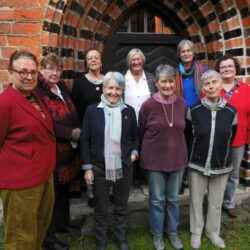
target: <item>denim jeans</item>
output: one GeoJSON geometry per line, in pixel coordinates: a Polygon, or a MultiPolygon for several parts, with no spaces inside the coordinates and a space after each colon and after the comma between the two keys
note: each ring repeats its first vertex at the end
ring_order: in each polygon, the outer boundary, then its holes
{"type": "Polygon", "coordinates": [[[238,185],[239,179],[240,166],[243,158],[245,147],[246,146],[243,146],[239,147],[233,147],[232,150],[232,160],[233,168],[232,172],[230,172],[224,196],[223,207],[227,209],[230,209],[235,207],[235,195],[236,189],[238,185]]]}
{"type": "Polygon", "coordinates": [[[169,173],[148,171],[149,183],[149,222],[150,232],[155,236],[162,236],[164,232],[170,236],[174,236],[178,234],[179,218],[179,198],[178,196],[182,180],[183,170],[169,173]]]}

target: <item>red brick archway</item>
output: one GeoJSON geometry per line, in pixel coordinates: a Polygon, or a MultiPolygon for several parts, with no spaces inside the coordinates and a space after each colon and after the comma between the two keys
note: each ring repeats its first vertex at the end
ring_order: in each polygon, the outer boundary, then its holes
{"type": "MultiPolygon", "coordinates": [[[[121,0],[117,1],[105,0],[24,0],[0,0],[0,50],[1,54],[0,65],[0,84],[7,84],[8,80],[7,69],[9,55],[18,47],[26,48],[33,51],[36,55],[40,56],[52,50],[58,51],[64,57],[64,77],[70,86],[76,73],[84,70],[84,53],[86,49],[94,46],[102,50],[106,40],[114,30],[117,23],[138,1],[134,0],[121,0]]],[[[250,0],[224,0],[196,1],[182,0],[170,1],[165,1],[166,7],[175,12],[180,21],[184,24],[185,30],[189,37],[194,41],[199,53],[203,54],[203,59],[208,66],[212,67],[215,59],[222,53],[229,52],[237,56],[241,60],[243,71],[243,77],[246,81],[250,82],[250,32],[250,12],[249,8],[250,4],[250,0]]],[[[163,4],[155,0],[155,4],[163,4]]]]}

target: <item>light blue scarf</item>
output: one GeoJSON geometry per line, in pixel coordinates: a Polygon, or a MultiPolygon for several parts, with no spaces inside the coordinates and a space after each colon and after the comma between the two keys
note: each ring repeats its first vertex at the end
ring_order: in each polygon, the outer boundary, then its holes
{"type": "Polygon", "coordinates": [[[123,177],[122,172],[121,149],[120,141],[121,141],[122,120],[122,116],[121,112],[124,106],[123,100],[122,99],[117,103],[113,105],[108,102],[104,94],[102,94],[101,99],[104,106],[105,116],[105,142],[104,151],[105,161],[106,179],[114,182],[119,179],[123,177]]]}

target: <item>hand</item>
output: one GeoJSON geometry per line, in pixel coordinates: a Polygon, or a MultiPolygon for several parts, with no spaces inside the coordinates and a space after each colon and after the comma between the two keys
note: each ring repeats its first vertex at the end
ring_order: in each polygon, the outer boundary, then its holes
{"type": "Polygon", "coordinates": [[[81,129],[80,128],[76,128],[72,130],[71,138],[74,140],[77,140],[75,141],[79,140],[81,133],[81,129]]]}
{"type": "Polygon", "coordinates": [[[131,162],[133,162],[137,160],[137,156],[135,154],[131,154],[131,162]]]}
{"type": "Polygon", "coordinates": [[[90,169],[91,170],[86,170],[84,176],[85,181],[87,185],[92,185],[94,180],[94,175],[92,170],[90,169]]]}

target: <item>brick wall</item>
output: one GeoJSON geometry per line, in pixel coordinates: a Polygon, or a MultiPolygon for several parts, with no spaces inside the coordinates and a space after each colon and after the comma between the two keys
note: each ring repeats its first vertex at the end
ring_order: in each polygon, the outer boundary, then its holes
{"type": "MultiPolygon", "coordinates": [[[[122,17],[124,13],[133,8],[137,1],[135,0],[122,0],[116,1],[104,0],[0,0],[0,84],[6,86],[8,82],[8,75],[7,68],[9,55],[18,48],[24,48],[30,50],[35,53],[38,57],[51,51],[56,51],[64,58],[64,66],[63,77],[70,87],[75,76],[84,71],[84,52],[90,47],[96,47],[102,50],[106,39],[111,33],[115,31],[116,21],[122,17]]],[[[183,0],[165,0],[164,3],[168,8],[175,12],[177,16],[183,24],[189,36],[195,43],[198,52],[198,58],[210,67],[213,67],[214,60],[226,52],[228,52],[238,57],[242,65],[242,79],[250,83],[250,0],[201,0],[197,1],[183,0]]]]}

